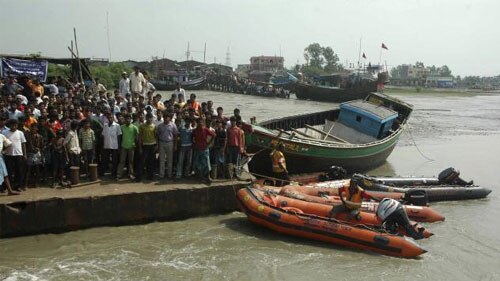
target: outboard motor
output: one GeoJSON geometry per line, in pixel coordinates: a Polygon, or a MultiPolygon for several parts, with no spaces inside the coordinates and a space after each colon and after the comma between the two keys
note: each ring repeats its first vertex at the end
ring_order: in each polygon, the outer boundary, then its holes
{"type": "Polygon", "coordinates": [[[411,188],[406,191],[403,200],[414,205],[421,206],[427,206],[429,201],[427,191],[424,189],[411,188]]]}
{"type": "Polygon", "coordinates": [[[321,182],[325,181],[338,180],[346,178],[347,172],[344,168],[337,166],[331,166],[326,173],[322,174],[318,176],[318,180],[321,182]]]}
{"type": "Polygon", "coordinates": [[[466,186],[473,185],[473,181],[468,181],[468,182],[459,177],[460,173],[459,171],[452,167],[450,167],[440,172],[438,176],[439,181],[441,184],[452,185],[457,184],[455,185],[466,186]]]}
{"type": "Polygon", "coordinates": [[[438,176],[439,182],[442,184],[451,184],[459,177],[460,173],[460,172],[452,167],[450,167],[440,172],[438,176]]]}
{"type": "Polygon", "coordinates": [[[391,233],[397,233],[398,228],[400,227],[404,228],[407,234],[416,240],[424,238],[423,233],[424,229],[421,229],[417,232],[411,224],[409,219],[401,203],[393,199],[385,198],[379,202],[376,213],[378,218],[382,220],[384,228],[391,233]]]}
{"type": "Polygon", "coordinates": [[[331,180],[335,180],[344,179],[346,176],[347,175],[347,171],[343,168],[338,166],[331,166],[328,171],[327,174],[327,175],[331,180]]]}

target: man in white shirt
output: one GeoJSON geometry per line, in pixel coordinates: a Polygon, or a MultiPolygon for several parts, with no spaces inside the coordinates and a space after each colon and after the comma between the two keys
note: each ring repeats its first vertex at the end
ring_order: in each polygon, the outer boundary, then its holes
{"type": "Polygon", "coordinates": [[[130,88],[131,92],[135,95],[139,95],[142,94],[143,88],[146,84],[146,80],[144,76],[140,71],[139,73],[139,69],[136,65],[136,67],[134,67],[134,72],[132,73],[131,74],[129,78],[130,82],[130,88]]]}
{"type": "Polygon", "coordinates": [[[18,130],[17,129],[18,125],[18,121],[14,119],[10,119],[6,125],[10,128],[2,133],[9,139],[12,144],[5,149],[5,160],[9,176],[13,187],[18,190],[25,190],[25,171],[24,167],[27,159],[26,148],[26,139],[24,133],[18,130]]]}
{"type": "Polygon", "coordinates": [[[123,97],[130,93],[130,80],[127,76],[127,72],[124,72],[123,71],[121,80],[119,82],[119,95],[123,97]]]}
{"type": "Polygon", "coordinates": [[[176,98],[178,98],[180,94],[181,95],[185,98],[185,90],[182,88],[181,87],[180,83],[176,83],[176,89],[173,94],[175,94],[176,98]]]}
{"type": "Polygon", "coordinates": [[[12,101],[10,105],[9,112],[8,110],[9,118],[10,119],[18,120],[20,116],[21,117],[24,116],[24,113],[19,110],[18,109],[19,106],[18,105],[15,101],[12,101]]]}
{"type": "MultiPolygon", "coordinates": [[[[13,191],[11,187],[10,182],[8,175],[8,171],[6,170],[6,166],[2,157],[0,157],[0,164],[1,162],[0,169],[0,181],[4,188],[0,188],[0,193],[4,193],[6,189],[8,193],[8,195],[16,195],[20,194],[20,193],[13,191]]],[[[2,134],[0,134],[0,151],[3,151],[4,147],[7,147],[11,145],[11,143],[9,139],[2,134]]]]}
{"type": "Polygon", "coordinates": [[[101,176],[103,176],[107,169],[109,164],[109,158],[111,157],[112,161],[111,176],[113,179],[117,179],[117,170],[119,154],[119,140],[122,134],[121,129],[119,124],[114,121],[114,115],[109,111],[105,113],[105,115],[108,121],[104,125],[102,134],[104,143],[104,147],[102,158],[102,163],[100,171],[101,176]]]}
{"type": "MultiPolygon", "coordinates": [[[[79,158],[81,151],[77,130],[79,125],[79,121],[72,121],[70,126],[71,126],[69,131],[68,131],[64,141],[64,145],[66,146],[70,161],[70,166],[79,166],[80,162],[80,158],[79,158]]],[[[69,173],[68,171],[68,176],[70,176],[69,173]]]]}
{"type": "Polygon", "coordinates": [[[149,81],[149,79],[148,77],[145,81],[145,86],[143,88],[142,96],[146,96],[150,93],[153,94],[156,90],[155,86],[149,81]]]}
{"type": "Polygon", "coordinates": [[[103,84],[101,83],[99,78],[96,78],[94,83],[92,87],[92,92],[93,90],[94,94],[105,93],[107,90],[103,84]]]}

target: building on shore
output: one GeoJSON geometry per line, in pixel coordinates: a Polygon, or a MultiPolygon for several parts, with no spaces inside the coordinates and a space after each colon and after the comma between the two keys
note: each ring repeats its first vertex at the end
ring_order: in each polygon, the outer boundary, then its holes
{"type": "Polygon", "coordinates": [[[238,64],[236,69],[235,71],[237,75],[244,78],[248,78],[248,74],[251,70],[251,65],[249,64],[238,64]]]}
{"type": "Polygon", "coordinates": [[[264,82],[268,82],[271,76],[275,73],[284,69],[284,58],[280,56],[255,56],[250,58],[249,70],[246,72],[249,79],[264,82]]]}
{"type": "Polygon", "coordinates": [[[275,56],[258,56],[254,57],[250,57],[250,70],[253,71],[274,72],[274,71],[283,70],[284,66],[284,59],[283,57],[275,56]]]}
{"type": "Polygon", "coordinates": [[[428,76],[427,78],[426,76],[425,87],[445,88],[454,88],[455,86],[455,82],[454,78],[450,76],[446,77],[436,76],[428,76]]]}
{"type": "Polygon", "coordinates": [[[184,70],[190,71],[199,70],[201,66],[206,65],[205,63],[196,61],[194,60],[186,60],[188,61],[184,61],[178,62],[178,66],[179,65],[181,69],[186,69],[184,70]]]}

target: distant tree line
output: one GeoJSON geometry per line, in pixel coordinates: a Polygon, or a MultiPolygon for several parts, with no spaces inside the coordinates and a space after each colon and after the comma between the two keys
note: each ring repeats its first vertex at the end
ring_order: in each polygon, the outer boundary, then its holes
{"type": "MultiPolygon", "coordinates": [[[[121,73],[126,72],[130,74],[133,70],[121,62],[111,62],[106,65],[90,65],[89,68],[93,78],[99,78],[101,83],[108,89],[118,88],[118,84],[121,77],[121,73]]],[[[54,77],[61,76],[66,78],[70,76],[71,71],[70,66],[66,65],[62,65],[54,64],[50,63],[48,67],[48,77],[54,77]]]]}
{"type": "Polygon", "coordinates": [[[313,43],[304,48],[304,58],[306,61],[306,63],[301,65],[296,65],[294,70],[297,72],[301,72],[305,75],[308,76],[326,74],[342,71],[344,68],[339,62],[339,57],[330,46],[323,47],[318,43],[313,43]]]}

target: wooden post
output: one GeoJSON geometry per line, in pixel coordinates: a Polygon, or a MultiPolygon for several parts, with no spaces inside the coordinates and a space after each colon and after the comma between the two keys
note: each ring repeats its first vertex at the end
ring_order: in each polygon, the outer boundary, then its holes
{"type": "Polygon", "coordinates": [[[76,57],[78,61],[79,70],[80,80],[80,81],[82,84],[84,91],[86,90],[85,87],[85,83],[84,85],[82,70],[81,63],[79,55],[79,51],[77,43],[76,28],[73,28],[74,32],[74,36],[76,52],[76,57]]]}
{"type": "MultiPolygon", "coordinates": [[[[95,80],[93,79],[91,73],[85,68],[82,69],[85,70],[85,71],[89,76],[92,80],[93,81],[95,80]]],[[[68,49],[72,54],[72,55],[76,57],[76,55],[70,47],[68,47],[68,49]]]]}

